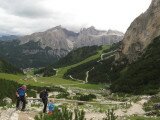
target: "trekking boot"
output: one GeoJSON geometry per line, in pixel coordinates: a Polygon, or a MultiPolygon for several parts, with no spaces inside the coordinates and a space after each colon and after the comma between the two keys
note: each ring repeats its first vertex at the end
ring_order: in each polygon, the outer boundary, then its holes
{"type": "Polygon", "coordinates": [[[21,111],[25,112],[26,110],[25,109],[21,109],[21,111]]]}

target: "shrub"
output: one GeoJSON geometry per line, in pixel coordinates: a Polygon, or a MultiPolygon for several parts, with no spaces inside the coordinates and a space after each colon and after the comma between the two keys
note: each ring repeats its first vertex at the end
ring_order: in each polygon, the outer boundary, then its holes
{"type": "Polygon", "coordinates": [[[110,110],[109,108],[108,111],[106,113],[106,118],[103,118],[103,120],[117,120],[118,116],[116,116],[113,109],[110,110]]]}
{"type": "Polygon", "coordinates": [[[76,96],[73,98],[81,101],[92,101],[90,100],[96,99],[96,95],[92,94],[86,95],[83,95],[81,94],[76,96]]]}
{"type": "Polygon", "coordinates": [[[53,65],[56,67],[63,67],[75,64],[82,61],[91,56],[97,54],[97,51],[102,49],[102,47],[100,46],[84,46],[86,47],[79,48],[74,50],[69,53],[68,54],[68,55],[63,58],[61,58],[58,62],[53,65]]]}
{"type": "Polygon", "coordinates": [[[52,76],[56,74],[56,70],[53,70],[55,69],[51,66],[47,66],[49,67],[42,68],[34,71],[34,75],[37,74],[42,74],[44,78],[45,77],[49,77],[52,76]]]}
{"type": "Polygon", "coordinates": [[[65,106],[63,109],[62,107],[62,111],[59,111],[57,107],[52,115],[50,115],[44,114],[44,116],[41,112],[40,114],[35,116],[35,120],[85,120],[84,115],[85,117],[85,112],[82,110],[76,110],[78,109],[74,110],[74,114],[75,114],[73,119],[73,113],[70,109],[69,111],[65,106]]]}
{"type": "Polygon", "coordinates": [[[59,94],[55,97],[59,99],[60,98],[66,98],[70,95],[69,94],[68,92],[63,92],[59,94]]]}

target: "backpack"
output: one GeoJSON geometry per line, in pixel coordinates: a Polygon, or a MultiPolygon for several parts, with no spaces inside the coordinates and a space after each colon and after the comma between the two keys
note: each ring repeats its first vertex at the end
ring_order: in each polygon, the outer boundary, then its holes
{"type": "Polygon", "coordinates": [[[41,91],[39,95],[40,98],[43,98],[44,96],[44,91],[41,91]]]}
{"type": "Polygon", "coordinates": [[[25,89],[24,91],[21,87],[17,89],[17,91],[20,97],[21,96],[25,96],[25,89]]]}

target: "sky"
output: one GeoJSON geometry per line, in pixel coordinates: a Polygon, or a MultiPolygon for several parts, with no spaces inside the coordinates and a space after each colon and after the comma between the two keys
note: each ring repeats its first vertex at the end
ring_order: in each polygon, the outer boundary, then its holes
{"type": "Polygon", "coordinates": [[[70,30],[78,32],[82,28],[86,28],[92,26],[98,29],[102,30],[106,30],[110,29],[114,30],[118,30],[125,33],[125,32],[133,20],[142,13],[146,11],[150,4],[152,0],[0,0],[0,35],[10,34],[15,35],[25,35],[46,30],[53,27],[60,25],[70,30]]]}

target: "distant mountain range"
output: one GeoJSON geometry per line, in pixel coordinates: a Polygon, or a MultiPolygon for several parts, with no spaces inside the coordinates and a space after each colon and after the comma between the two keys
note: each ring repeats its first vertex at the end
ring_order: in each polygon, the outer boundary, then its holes
{"type": "Polygon", "coordinates": [[[14,35],[4,35],[0,36],[0,41],[4,41],[13,40],[18,38],[18,36],[14,35]]]}
{"type": "Polygon", "coordinates": [[[43,32],[39,32],[24,36],[13,38],[14,40],[13,41],[9,40],[9,41],[5,40],[1,40],[0,43],[0,55],[16,66],[19,62],[18,67],[40,67],[55,63],[57,60],[65,56],[71,51],[74,49],[79,48],[85,46],[89,46],[98,45],[98,46],[106,44],[112,44],[121,41],[123,37],[123,33],[118,31],[108,30],[109,31],[96,30],[93,26],[88,28],[85,28],[81,29],[79,33],[73,32],[61,27],[62,26],[58,26],[47,30],[43,32]]]}
{"type": "MultiPolygon", "coordinates": [[[[85,46],[89,46],[98,45],[98,46],[106,44],[110,44],[118,42],[122,40],[124,34],[122,32],[110,30],[106,31],[97,30],[92,26],[88,28],[82,28],[79,33],[73,32],[61,27],[62,26],[57,26],[55,27],[43,32],[34,33],[30,35],[24,36],[19,38],[20,42],[21,45],[29,42],[30,41],[37,42],[41,43],[39,45],[43,48],[48,47],[53,48],[51,49],[56,50],[60,51],[60,50],[71,51],[72,49],[81,47],[85,46]]],[[[62,51],[61,52],[57,54],[60,56],[65,54],[67,53],[62,53],[62,51]]]]}

